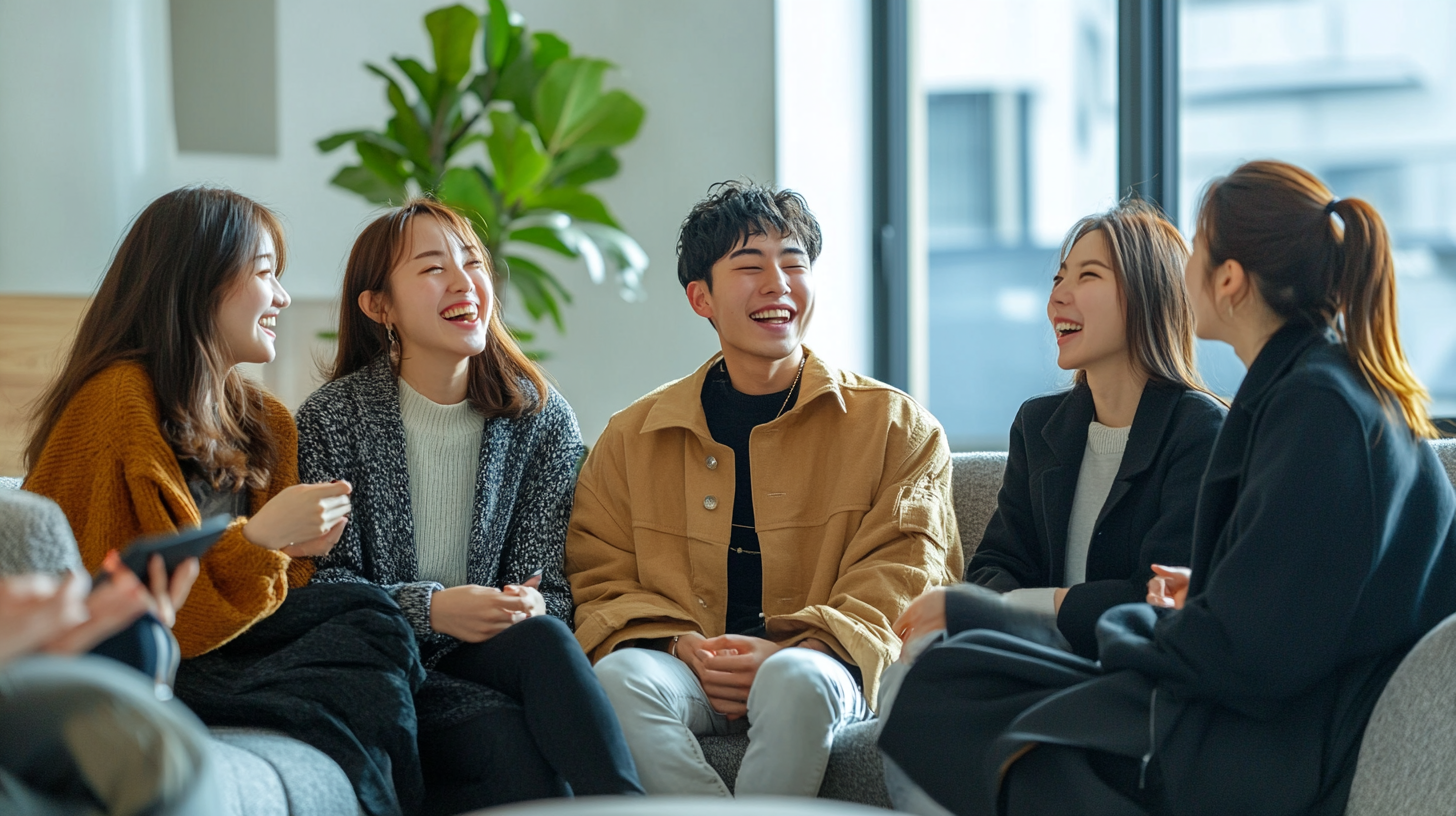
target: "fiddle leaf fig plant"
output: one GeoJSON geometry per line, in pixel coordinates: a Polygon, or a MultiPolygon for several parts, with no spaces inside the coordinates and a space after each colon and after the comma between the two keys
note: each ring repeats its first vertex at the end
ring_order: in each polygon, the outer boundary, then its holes
{"type": "Polygon", "coordinates": [[[433,69],[412,57],[392,57],[392,69],[371,63],[365,67],[384,82],[390,117],[383,129],[341,131],[316,143],[325,154],[352,143],[358,162],[338,170],[331,183],[379,204],[399,204],[413,195],[429,194],[467,216],[494,261],[497,289],[507,280],[532,321],[551,320],[558,332],[566,331],[562,305],[571,303],[571,292],[548,267],[540,250],[584,262],[590,279],[601,284],[612,269],[622,297],[630,302],[642,298],[641,280],[649,259],[588,186],[617,174],[620,165],[613,151],[636,137],[645,116],[644,106],[623,90],[603,90],[603,78],[613,66],[605,60],[573,55],[569,44],[550,32],[529,32],[502,0],[490,0],[482,13],[460,4],[434,10],[423,19],[432,44],[433,69]]]}

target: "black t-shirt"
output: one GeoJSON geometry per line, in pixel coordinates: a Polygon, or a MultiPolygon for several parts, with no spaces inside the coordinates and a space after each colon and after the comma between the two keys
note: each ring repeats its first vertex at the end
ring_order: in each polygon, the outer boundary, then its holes
{"type": "Polygon", "coordinates": [[[762,590],[762,564],[753,508],[749,446],[750,434],[756,426],[770,422],[793,407],[797,399],[796,388],[765,395],[746,395],[734,389],[724,366],[721,362],[710,370],[702,388],[701,399],[709,430],[714,440],[733,449],[735,465],[735,489],[730,546],[727,555],[728,596],[725,631],[730,634],[742,634],[763,637],[762,590]]]}

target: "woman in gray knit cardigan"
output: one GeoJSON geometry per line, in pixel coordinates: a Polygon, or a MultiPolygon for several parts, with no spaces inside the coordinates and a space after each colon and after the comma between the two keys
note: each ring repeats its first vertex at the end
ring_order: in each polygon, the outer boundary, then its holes
{"type": "Polygon", "coordinates": [[[502,321],[492,287],[488,255],[465,220],[441,204],[420,199],[385,214],[366,227],[355,243],[346,268],[336,359],[327,383],[308,399],[298,413],[300,475],[307,481],[346,480],[353,484],[353,514],[341,540],[319,566],[314,582],[373,582],[390,593],[412,623],[432,680],[416,699],[428,805],[438,810],[463,810],[521,800],[563,795],[641,794],[642,790],[617,720],[569,626],[573,602],[563,571],[564,538],[572,506],[576,464],[584,449],[573,412],[519,348],[502,321]]]}

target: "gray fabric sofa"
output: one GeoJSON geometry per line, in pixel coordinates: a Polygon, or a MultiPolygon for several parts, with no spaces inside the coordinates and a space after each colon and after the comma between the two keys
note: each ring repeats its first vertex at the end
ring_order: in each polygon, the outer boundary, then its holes
{"type": "MultiPolygon", "coordinates": [[[[1438,816],[1456,812],[1456,619],[1454,615],[1426,636],[1405,660],[1380,700],[1363,743],[1348,812],[1349,816],[1438,816]]],[[[214,729],[215,746],[230,816],[355,815],[358,810],[348,782],[340,768],[316,749],[275,733],[240,729],[214,729]]],[[[874,722],[850,725],[837,734],[820,797],[888,807],[879,755],[874,745],[874,722]]],[[[956,513],[967,560],[974,551],[994,508],[1005,465],[1004,453],[970,453],[954,455],[953,489],[956,513]]],[[[746,737],[701,737],[704,754],[731,786],[747,745],[746,737]]],[[[1456,484],[1456,439],[1432,443],[1449,475],[1456,484]]],[[[0,489],[19,486],[18,480],[0,480],[0,489]]]]}

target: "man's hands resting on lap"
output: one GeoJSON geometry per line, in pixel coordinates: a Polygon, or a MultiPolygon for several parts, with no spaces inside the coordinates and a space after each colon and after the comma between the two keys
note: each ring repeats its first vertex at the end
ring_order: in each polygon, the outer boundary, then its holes
{"type": "MultiPolygon", "coordinates": [[[[740,635],[724,635],[709,639],[695,632],[679,636],[674,652],[696,675],[714,710],[733,721],[746,716],[748,696],[759,669],[765,660],[786,646],[765,639],[740,635]]],[[[795,644],[832,656],[833,652],[826,644],[814,637],[795,644]]]]}

